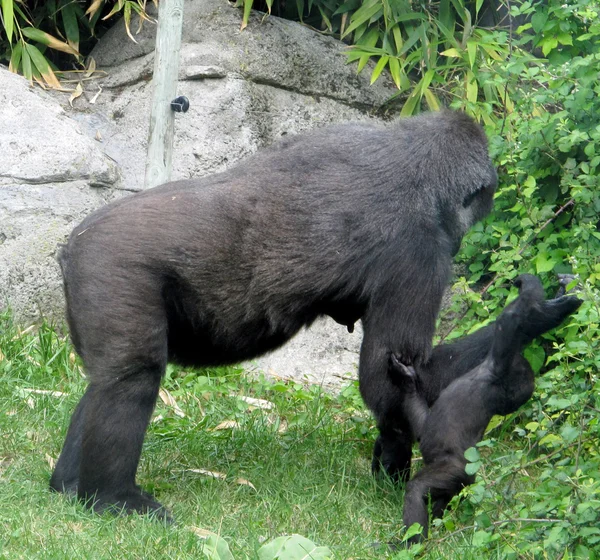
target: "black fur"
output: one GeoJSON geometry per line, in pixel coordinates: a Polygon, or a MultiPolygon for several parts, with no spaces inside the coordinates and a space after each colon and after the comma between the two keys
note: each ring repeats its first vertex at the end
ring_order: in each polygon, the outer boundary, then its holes
{"type": "MultiPolygon", "coordinates": [[[[425,399],[428,406],[432,406],[444,389],[456,379],[468,373],[481,364],[488,355],[492,346],[496,327],[494,323],[452,343],[437,346],[433,349],[430,360],[415,365],[416,378],[415,382],[420,393],[425,399]]],[[[412,429],[403,406],[397,405],[393,413],[387,415],[379,425],[380,433],[375,444],[372,465],[373,472],[377,473],[382,469],[395,481],[407,482],[409,480],[414,439],[411,434],[412,429]]],[[[557,304],[562,299],[558,298],[541,303],[541,313],[521,318],[523,325],[523,345],[527,345],[535,338],[559,325],[565,319],[564,308],[557,304]]],[[[564,289],[557,294],[564,293],[564,289]]]]}
{"type": "Polygon", "coordinates": [[[427,372],[439,383],[445,385],[430,407],[429,401],[436,391],[425,392],[426,383],[417,384],[418,371],[403,364],[392,354],[390,358],[390,375],[403,391],[403,409],[411,428],[413,438],[419,441],[424,466],[406,486],[403,520],[406,527],[418,522],[424,529],[422,534],[409,539],[413,543],[428,534],[428,500],[431,499],[433,516],[440,516],[452,497],[460,492],[461,488],[473,482],[475,478],[465,472],[466,460],[463,453],[480,440],[493,415],[505,415],[515,411],[529,399],[534,389],[534,373],[526,359],[521,354],[522,347],[536,336],[557,326],[581,305],[581,300],[572,296],[565,296],[546,302],[540,280],[530,275],[522,275],[516,282],[520,289],[519,297],[507,306],[492,326],[484,330],[484,334],[492,339],[489,350],[479,364],[450,382],[442,365],[442,353],[449,364],[455,355],[458,368],[463,369],[459,352],[474,349],[466,343],[470,337],[461,342],[440,349],[436,356],[440,369],[427,372]]]}
{"type": "Polygon", "coordinates": [[[430,355],[433,332],[452,257],[468,227],[490,211],[497,177],[490,161],[484,131],[463,113],[443,112],[402,120],[386,128],[365,124],[338,126],[287,139],[225,172],[202,179],[178,181],[114,202],[88,217],[73,232],[61,254],[68,316],[73,342],[86,367],[90,384],[74,415],[51,482],[51,488],[75,493],[99,510],[153,511],[166,515],[161,506],[135,485],[135,475],[144,436],[167,361],[202,366],[237,363],[278,347],[320,315],[328,315],[349,328],[362,317],[364,330],[359,373],[362,395],[382,425],[394,424],[401,393],[389,380],[387,366],[390,351],[407,363],[425,363],[430,355]]]}

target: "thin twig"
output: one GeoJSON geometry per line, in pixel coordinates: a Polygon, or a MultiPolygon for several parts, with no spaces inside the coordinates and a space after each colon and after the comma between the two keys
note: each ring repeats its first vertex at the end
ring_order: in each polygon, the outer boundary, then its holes
{"type": "MultiPolygon", "coordinates": [[[[508,59],[509,61],[512,57],[513,51],[513,41],[512,22],[512,18],[510,14],[511,8],[510,0],[507,0],[506,3],[508,12],[509,34],[509,39],[508,44],[509,48],[508,59]]],[[[504,111],[503,120],[500,131],[500,135],[502,136],[505,126],[507,120],[508,108],[507,110],[508,87],[509,80],[506,78],[504,90],[503,109],[504,111]]]]}

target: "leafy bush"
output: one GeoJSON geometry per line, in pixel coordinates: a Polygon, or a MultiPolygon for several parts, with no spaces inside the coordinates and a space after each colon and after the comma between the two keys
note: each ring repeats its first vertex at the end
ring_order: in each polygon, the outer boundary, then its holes
{"type": "MultiPolygon", "coordinates": [[[[479,473],[477,484],[466,490],[458,521],[473,531],[472,544],[483,556],[493,552],[499,558],[544,557],[596,558],[600,540],[600,449],[598,431],[600,420],[600,382],[598,371],[600,308],[600,173],[600,74],[600,4],[584,0],[569,5],[550,0],[546,5],[523,3],[513,14],[535,12],[519,42],[548,57],[540,61],[516,48],[501,73],[517,110],[507,111],[505,117],[488,127],[493,154],[499,166],[499,187],[493,215],[468,234],[459,257],[469,272],[469,280],[461,279],[457,284],[464,294],[453,310],[460,316],[448,338],[454,338],[485,323],[502,307],[509,290],[507,281],[526,271],[541,276],[551,294],[557,287],[556,273],[576,274],[576,284],[584,303],[570,322],[526,351],[526,355],[539,373],[534,400],[511,419],[491,423],[488,433],[497,437],[480,443],[478,451],[487,457],[492,453],[501,460],[479,462],[477,453],[470,457],[479,473]],[[471,302],[465,311],[464,300],[471,302]]],[[[443,522],[452,530],[457,519],[447,515],[443,522]]]]}
{"type": "Polygon", "coordinates": [[[140,24],[149,19],[146,13],[147,0],[118,0],[111,2],[104,0],[29,0],[25,1],[11,0],[2,0],[0,15],[0,61],[9,62],[9,69],[22,74],[31,81],[35,81],[43,87],[47,86],[58,89],[62,87],[56,73],[57,69],[72,68],[73,61],[81,68],[85,58],[95,43],[97,33],[105,30],[104,22],[122,12],[129,37],[134,40],[130,30],[131,18],[133,14],[138,14],[140,24]]]}
{"type": "Polygon", "coordinates": [[[406,116],[419,112],[422,101],[432,110],[437,110],[452,99],[461,101],[463,106],[490,123],[494,112],[499,114],[506,103],[506,92],[503,81],[496,78],[498,66],[505,62],[510,53],[507,32],[479,28],[477,22],[484,0],[440,0],[432,2],[400,0],[322,0],[287,2],[248,0],[237,0],[237,5],[244,7],[242,29],[247,25],[251,7],[262,8],[288,18],[304,21],[350,43],[348,62],[357,62],[357,70],[362,72],[370,58],[377,62],[370,77],[373,84],[387,68],[399,91],[398,95],[404,100],[401,115],[406,116]],[[486,106],[479,108],[475,103],[482,98],[486,106]]]}

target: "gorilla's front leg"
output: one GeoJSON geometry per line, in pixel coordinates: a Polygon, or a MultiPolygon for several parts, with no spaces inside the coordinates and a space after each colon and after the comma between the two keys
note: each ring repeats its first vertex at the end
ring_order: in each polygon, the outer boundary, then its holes
{"type": "Polygon", "coordinates": [[[405,432],[397,428],[390,429],[380,425],[379,428],[380,433],[376,440],[374,447],[372,463],[372,471],[376,476],[382,469],[390,477],[393,482],[400,482],[405,483],[409,480],[412,456],[412,438],[405,432]]]}
{"type": "Polygon", "coordinates": [[[370,329],[367,324],[361,350],[359,369],[359,383],[361,394],[366,405],[373,412],[380,433],[375,443],[372,462],[372,470],[375,475],[382,470],[394,481],[407,482],[410,477],[413,438],[411,434],[410,425],[403,411],[403,389],[394,383],[388,372],[390,353],[375,329],[370,329]]]}

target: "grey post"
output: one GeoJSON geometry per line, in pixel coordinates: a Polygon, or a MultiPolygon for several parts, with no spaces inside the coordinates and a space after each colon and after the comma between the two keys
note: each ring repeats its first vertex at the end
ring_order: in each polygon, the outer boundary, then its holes
{"type": "Polygon", "coordinates": [[[183,8],[184,0],[160,0],[159,4],[153,79],[153,98],[151,111],[147,157],[145,176],[145,189],[170,181],[174,128],[174,113],[169,103],[176,97],[178,80],[179,62],[183,17],[183,8]]]}

